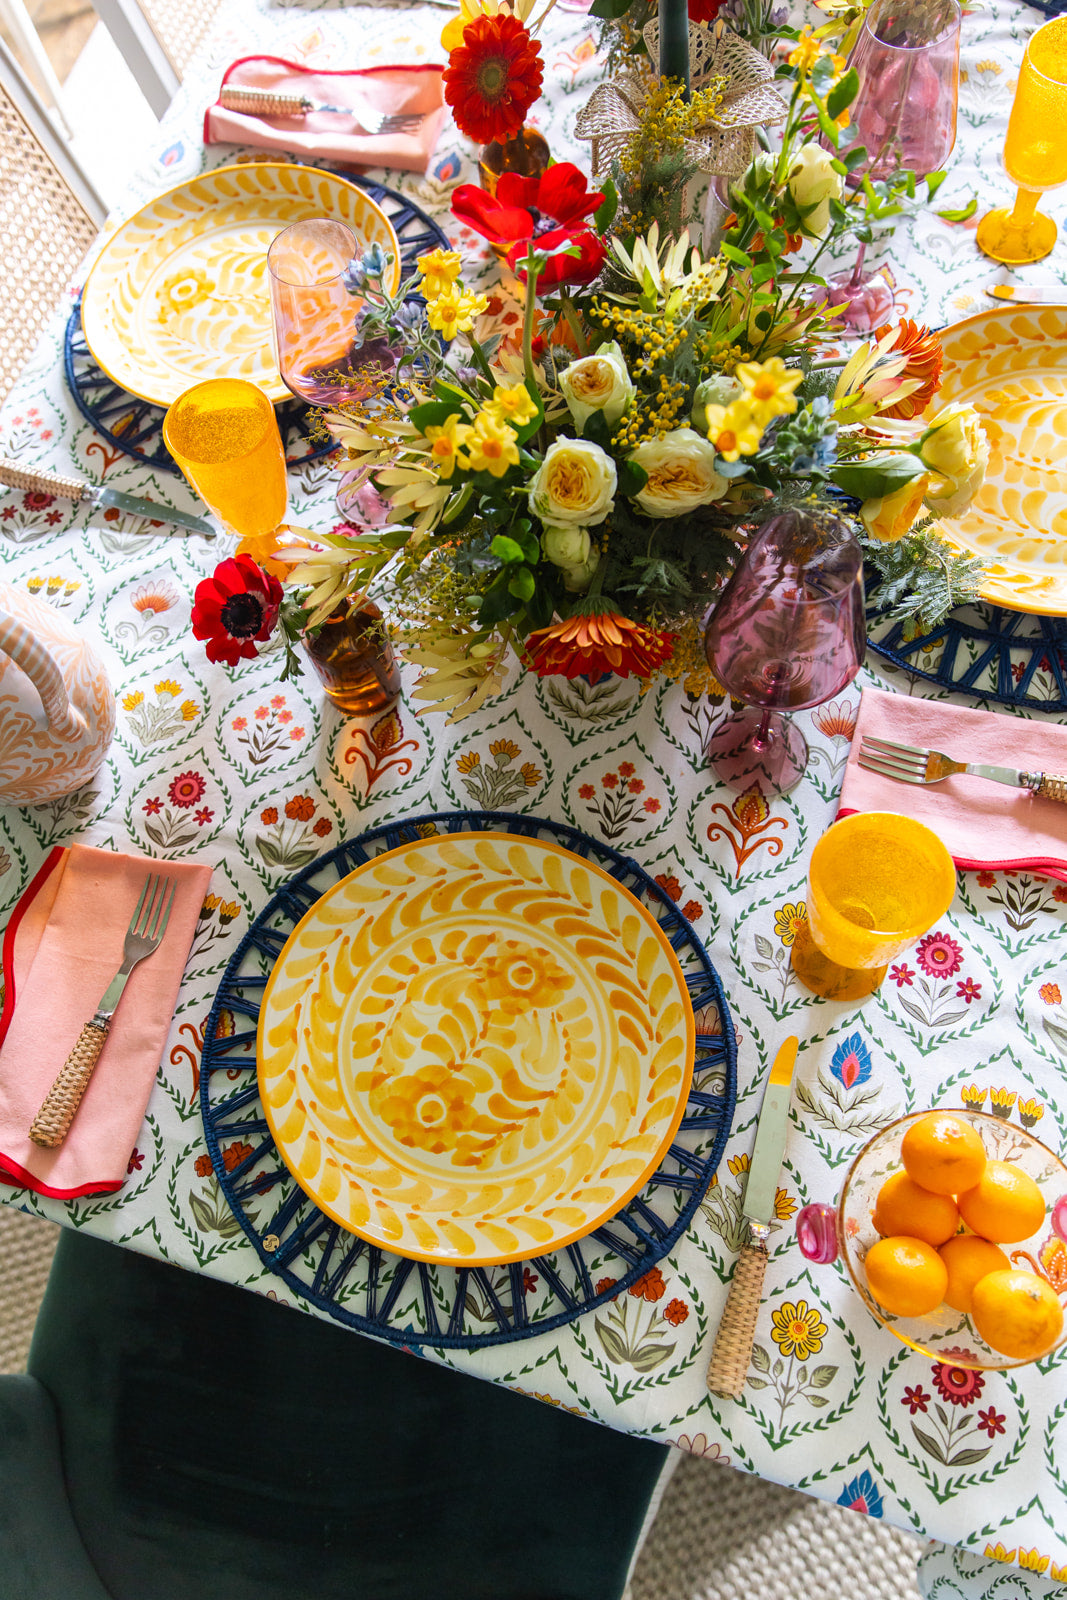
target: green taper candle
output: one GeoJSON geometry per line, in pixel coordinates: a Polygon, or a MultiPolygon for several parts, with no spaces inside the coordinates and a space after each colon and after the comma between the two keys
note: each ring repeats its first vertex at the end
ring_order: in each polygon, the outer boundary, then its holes
{"type": "Polygon", "coordinates": [[[686,101],[690,96],[688,17],[688,0],[660,0],[659,13],[660,26],[659,41],[659,73],[661,78],[669,78],[682,81],[686,101]]]}

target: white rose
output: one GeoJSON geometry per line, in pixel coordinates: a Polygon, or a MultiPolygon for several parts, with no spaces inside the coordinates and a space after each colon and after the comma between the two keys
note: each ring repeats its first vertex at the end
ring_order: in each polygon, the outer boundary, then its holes
{"type": "Polygon", "coordinates": [[[573,361],[560,376],[559,383],[579,434],[583,431],[586,420],[595,412],[602,412],[608,424],[616,422],[633,399],[636,389],[630,377],[623,354],[616,341],[601,344],[593,355],[573,361]]]}
{"type": "Polygon", "coordinates": [[[647,515],[663,518],[675,517],[721,498],[728,488],[728,480],[715,470],[716,449],[709,441],[690,428],[678,428],[667,434],[663,440],[653,439],[639,445],[629,458],[648,473],[647,483],[635,497],[637,503],[647,515]]]}
{"type": "Polygon", "coordinates": [[[743,385],[734,377],[723,374],[717,374],[700,382],[695,390],[690,419],[691,425],[698,431],[706,433],[708,427],[707,414],[707,405],[712,404],[725,408],[744,393],[743,385]]]}
{"type": "Polygon", "coordinates": [[[825,234],[830,224],[830,199],[840,200],[843,193],[844,181],[841,174],[833,170],[832,162],[837,158],[816,143],[807,143],[801,147],[791,165],[787,177],[788,188],[797,207],[803,214],[802,231],[807,237],[818,238],[825,234]]]}
{"type": "Polygon", "coordinates": [[[529,486],[529,504],[533,513],[546,525],[565,526],[594,526],[604,521],[613,508],[617,479],[616,463],[595,443],[563,437],[551,443],[529,486]]]}
{"type": "Polygon", "coordinates": [[[549,526],[544,529],[541,540],[541,546],[543,557],[554,565],[563,568],[585,564],[589,558],[591,542],[588,530],[584,527],[571,525],[564,527],[549,526]]]}

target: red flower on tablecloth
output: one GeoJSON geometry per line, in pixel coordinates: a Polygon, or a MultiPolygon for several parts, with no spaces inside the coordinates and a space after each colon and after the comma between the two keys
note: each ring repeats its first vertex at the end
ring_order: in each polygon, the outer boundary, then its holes
{"type": "Polygon", "coordinates": [[[285,815],[289,820],[310,821],[316,809],[315,802],[309,795],[296,795],[285,803],[285,815]]]}
{"type": "Polygon", "coordinates": [[[134,1171],[138,1171],[142,1168],[144,1161],[144,1155],[136,1147],[132,1153],[127,1168],[127,1176],[131,1176],[134,1171]]]}
{"type": "Polygon", "coordinates": [[[982,1396],[985,1380],[982,1374],[974,1369],[953,1365],[948,1362],[937,1362],[931,1368],[934,1384],[943,1399],[956,1406],[968,1407],[982,1396]]]}
{"type": "Polygon", "coordinates": [[[253,1152],[253,1146],[249,1143],[239,1140],[232,1143],[222,1151],[223,1162],[227,1172],[231,1172],[245,1160],[253,1152]]]}
{"type": "Polygon", "coordinates": [[[538,1281],[537,1275],[533,1274],[528,1267],[523,1267],[523,1289],[524,1293],[529,1294],[536,1292],[536,1288],[538,1281]]]}
{"type": "Polygon", "coordinates": [[[988,871],[980,871],[977,876],[978,885],[984,888],[990,888],[994,887],[996,880],[995,873],[988,871]]]}
{"type": "Polygon", "coordinates": [[[977,1425],[980,1430],[985,1431],[991,1440],[999,1433],[1005,1433],[1006,1416],[997,1412],[991,1405],[986,1411],[978,1411],[977,1416],[977,1425]]]}
{"type": "Polygon", "coordinates": [[[212,809],[205,807],[194,813],[194,820],[199,826],[203,826],[212,820],[214,813],[212,809]]]}
{"type": "Polygon", "coordinates": [[[244,554],[220,562],[211,577],[197,584],[192,611],[192,630],[195,638],[205,641],[208,660],[235,666],[240,659],[257,657],[256,641],[269,639],[277,620],[282,593],[279,581],[244,554]]]}
{"type": "Polygon", "coordinates": [[[673,1298],[663,1310],[663,1317],[673,1326],[678,1326],[686,1320],[690,1314],[688,1305],[679,1298],[673,1298]]]}
{"type": "Polygon", "coordinates": [[[158,797],[151,797],[143,803],[143,809],[147,815],[155,815],[160,813],[162,806],[162,800],[158,797]]]}
{"type": "Polygon", "coordinates": [[[896,982],[898,988],[912,985],[915,975],[914,970],[910,968],[903,962],[890,968],[890,978],[896,982]]]}
{"type": "Polygon", "coordinates": [[[523,275],[519,265],[530,246],[550,257],[538,280],[539,292],[563,283],[588,284],[600,273],[607,249],[588,222],[604,200],[603,191],[590,191],[585,174],[571,163],[559,162],[539,178],[529,178],[506,172],[499,179],[494,196],[475,185],[462,185],[453,193],[452,209],[457,218],[505,252],[508,263],[521,279],[523,275]],[[581,253],[577,256],[568,255],[562,247],[575,244],[581,253]]]}
{"type": "Polygon", "coordinates": [[[479,15],[463,29],[462,42],[452,50],[443,76],[444,94],[460,131],[481,144],[510,138],[521,129],[527,111],[541,93],[543,75],[540,47],[517,17],[504,13],[493,16],[479,15]]]}
{"type": "Polygon", "coordinates": [[[932,1396],[922,1389],[921,1385],[917,1384],[913,1387],[905,1387],[901,1404],[909,1407],[910,1412],[913,1416],[918,1412],[925,1413],[932,1396]]]}
{"type": "Polygon", "coordinates": [[[962,965],[963,955],[961,946],[950,936],[935,932],[925,937],[916,948],[915,958],[920,969],[929,977],[952,977],[962,965]]]}
{"type": "Polygon", "coordinates": [[[968,977],[957,984],[957,997],[964,999],[968,1004],[981,997],[981,986],[968,977]]]}
{"type": "Polygon", "coordinates": [[[660,1268],[654,1267],[633,1283],[628,1290],[629,1295],[651,1302],[657,1301],[664,1295],[666,1287],[660,1268]]]}
{"type": "Polygon", "coordinates": [[[596,1281],[594,1292],[598,1296],[614,1286],[618,1280],[614,1278],[606,1277],[596,1281]]]}
{"type": "Polygon", "coordinates": [[[269,826],[278,822],[279,818],[279,814],[277,808],[273,806],[269,806],[262,811],[260,815],[260,819],[264,824],[269,826]]]}
{"type": "Polygon", "coordinates": [[[187,809],[199,802],[206,790],[206,781],[198,772],[189,771],[176,776],[168,787],[168,797],[173,805],[182,809],[187,809]]]}
{"type": "Polygon", "coordinates": [[[213,1168],[211,1156],[206,1154],[197,1158],[194,1164],[194,1169],[197,1175],[204,1177],[211,1175],[213,1168]]]}
{"type": "Polygon", "coordinates": [[[332,821],[326,817],[320,817],[315,821],[312,831],[316,837],[325,838],[332,830],[332,821]]]}

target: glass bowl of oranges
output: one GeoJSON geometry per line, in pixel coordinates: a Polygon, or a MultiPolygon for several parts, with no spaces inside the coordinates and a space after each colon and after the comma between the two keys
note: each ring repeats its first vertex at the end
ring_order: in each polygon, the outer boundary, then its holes
{"type": "Polygon", "coordinates": [[[1067,1293],[1067,1166],[1027,1131],[995,1116],[964,1109],[912,1113],[885,1127],[861,1149],[846,1177],[835,1217],[826,1207],[807,1207],[796,1222],[801,1249],[811,1260],[833,1260],[839,1251],[854,1286],[872,1314],[906,1344],[929,1357],[980,1370],[1003,1370],[1041,1358],[1059,1346],[1067,1333],[1062,1297],[1067,1293]]]}

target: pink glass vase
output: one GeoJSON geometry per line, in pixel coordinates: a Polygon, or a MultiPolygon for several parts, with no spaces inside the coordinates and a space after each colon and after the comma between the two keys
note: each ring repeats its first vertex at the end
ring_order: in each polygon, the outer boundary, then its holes
{"type": "MultiPolygon", "coordinates": [[[[960,10],[956,0],[874,0],[848,61],[859,77],[859,89],[850,109],[851,121],[837,152],[843,156],[859,145],[867,150],[867,160],[852,175],[851,182],[886,180],[903,169],[922,177],[941,168],[955,146],[959,74],[960,10]]],[[[847,307],[835,324],[847,333],[862,335],[885,323],[893,308],[893,291],[882,276],[864,270],[865,244],[853,268],[829,277],[828,304],[847,307]]]]}
{"type": "Polygon", "coordinates": [[[704,640],[709,665],[724,688],[747,709],[723,719],[710,742],[708,759],[725,785],[741,792],[758,785],[766,794],[785,792],[797,782],[807,764],[807,742],[784,713],[818,705],[844,688],[856,674],[867,647],[861,549],[849,526],[832,514],[796,508],[780,512],[758,531],[732,575],[708,623],[704,640]]]}

